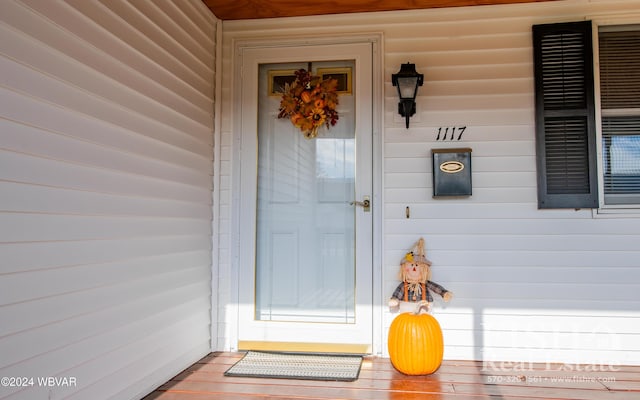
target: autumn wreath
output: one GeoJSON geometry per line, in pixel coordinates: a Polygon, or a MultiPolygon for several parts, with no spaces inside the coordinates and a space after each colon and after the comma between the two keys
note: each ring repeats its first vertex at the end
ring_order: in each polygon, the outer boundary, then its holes
{"type": "Polygon", "coordinates": [[[296,79],[290,84],[286,84],[282,97],[278,118],[289,118],[293,124],[303,132],[306,138],[312,138],[317,136],[318,128],[324,124],[329,128],[337,123],[339,117],[336,108],[338,104],[337,85],[337,80],[332,78],[323,79],[319,76],[313,76],[306,69],[301,69],[295,72],[296,79]]]}

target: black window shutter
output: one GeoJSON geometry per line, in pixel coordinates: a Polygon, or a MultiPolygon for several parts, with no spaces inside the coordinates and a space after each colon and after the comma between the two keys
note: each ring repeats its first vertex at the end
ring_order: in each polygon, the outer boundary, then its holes
{"type": "Polygon", "coordinates": [[[598,202],[593,74],[592,30],[590,21],[579,22],[539,25],[533,25],[533,32],[536,114],[536,139],[538,190],[538,208],[598,208],[598,202]]]}

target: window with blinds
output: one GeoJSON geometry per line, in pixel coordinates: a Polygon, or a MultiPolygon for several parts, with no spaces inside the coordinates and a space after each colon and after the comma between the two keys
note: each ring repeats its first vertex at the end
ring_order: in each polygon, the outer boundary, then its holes
{"type": "Polygon", "coordinates": [[[640,204],[640,26],[626,26],[602,27],[599,31],[600,90],[601,94],[603,168],[604,202],[608,205],[640,204]]]}

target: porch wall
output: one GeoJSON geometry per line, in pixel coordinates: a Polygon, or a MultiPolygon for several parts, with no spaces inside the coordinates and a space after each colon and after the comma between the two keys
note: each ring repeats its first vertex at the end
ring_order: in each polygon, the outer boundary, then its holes
{"type": "MultiPolygon", "coordinates": [[[[534,129],[534,91],[531,28],[533,24],[601,18],[640,22],[640,1],[599,1],[573,0],[528,4],[365,14],[339,15],[267,20],[223,22],[223,97],[220,145],[221,169],[219,259],[220,322],[217,349],[232,349],[234,315],[227,312],[236,271],[231,268],[231,211],[234,206],[231,159],[233,140],[232,49],[234,40],[274,37],[337,36],[381,31],[384,36],[384,243],[382,265],[373,268],[383,274],[382,296],[386,299],[397,284],[398,262],[420,235],[425,237],[434,280],[456,293],[452,303],[436,302],[435,312],[444,329],[447,359],[466,359],[640,364],[640,220],[637,214],[607,218],[588,210],[537,210],[534,129]],[[431,148],[468,147],[473,148],[473,197],[466,199],[432,199],[430,152],[431,148]],[[397,112],[397,96],[390,80],[401,64],[410,61],[426,76],[417,101],[418,111],[408,132],[397,112]],[[436,141],[439,129],[467,127],[460,141],[436,141]],[[404,217],[407,205],[411,210],[411,219],[404,217]]],[[[376,304],[383,314],[382,341],[379,347],[386,355],[386,332],[393,317],[383,304],[376,304]]]]}
{"type": "Polygon", "coordinates": [[[199,0],[160,1],[2,0],[0,8],[0,376],[33,378],[27,387],[0,386],[0,398],[23,399],[129,399],[143,396],[210,351],[213,90],[216,19],[199,0]],[[38,377],[68,378],[49,387],[40,386],[38,377]]]}

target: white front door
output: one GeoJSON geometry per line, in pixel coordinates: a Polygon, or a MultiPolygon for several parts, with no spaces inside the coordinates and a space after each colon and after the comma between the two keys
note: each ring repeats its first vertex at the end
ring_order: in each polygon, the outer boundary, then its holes
{"type": "Polygon", "coordinates": [[[242,105],[241,196],[239,274],[239,348],[355,352],[370,352],[372,340],[372,211],[357,204],[372,196],[372,48],[370,43],[329,46],[310,46],[262,49],[245,49],[242,54],[242,105]],[[281,77],[301,68],[310,69],[314,75],[336,73],[345,78],[339,100],[339,121],[332,129],[320,128],[317,138],[307,139],[288,119],[277,119],[281,96],[274,93],[281,77]]]}

